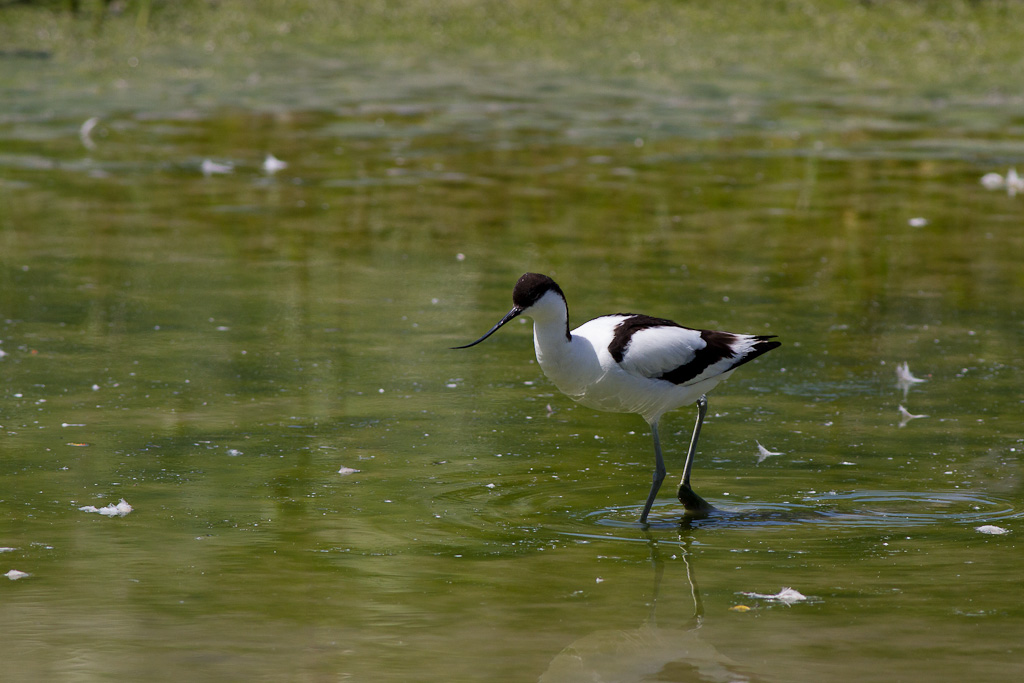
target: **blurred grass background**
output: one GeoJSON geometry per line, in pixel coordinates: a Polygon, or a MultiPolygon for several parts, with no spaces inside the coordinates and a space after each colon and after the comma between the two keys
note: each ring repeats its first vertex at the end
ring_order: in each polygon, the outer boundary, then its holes
{"type": "Polygon", "coordinates": [[[1013,0],[963,1],[894,0],[875,2],[784,0],[756,3],[713,3],[672,0],[624,0],[615,4],[590,0],[482,0],[380,1],[376,2],[203,0],[164,2],[157,0],[0,2],[0,47],[9,71],[16,68],[11,55],[32,53],[80,72],[112,69],[157,75],[152,69],[244,69],[282,54],[294,59],[344,59],[386,63],[393,68],[419,70],[448,65],[487,69],[509,65],[571,75],[621,79],[663,89],[698,82],[713,88],[717,74],[727,73],[733,85],[743,83],[754,93],[806,83],[833,91],[923,97],[1022,98],[1024,23],[1018,21],[1024,3],[1013,0]]]}

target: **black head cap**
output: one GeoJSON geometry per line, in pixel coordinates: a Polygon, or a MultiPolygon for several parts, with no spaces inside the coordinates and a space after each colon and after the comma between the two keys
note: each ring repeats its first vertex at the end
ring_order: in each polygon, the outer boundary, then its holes
{"type": "Polygon", "coordinates": [[[564,295],[558,284],[548,276],[535,273],[526,273],[518,280],[513,293],[513,302],[517,308],[524,310],[529,308],[547,293],[552,290],[564,299],[564,295]]]}

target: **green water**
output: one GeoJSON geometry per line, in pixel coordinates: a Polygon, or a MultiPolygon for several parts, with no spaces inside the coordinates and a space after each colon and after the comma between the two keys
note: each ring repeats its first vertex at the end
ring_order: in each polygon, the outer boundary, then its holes
{"type": "MultiPolygon", "coordinates": [[[[625,76],[609,63],[565,66],[552,45],[508,55],[469,65],[434,45],[344,54],[338,61],[288,41],[263,55],[240,50],[218,71],[192,74],[194,56],[150,36],[139,78],[127,77],[118,47],[80,36],[47,59],[7,54],[0,141],[0,542],[0,568],[30,575],[0,583],[4,680],[857,681],[1010,680],[1024,659],[1021,384],[1023,197],[981,187],[981,175],[1024,166],[1016,100],[962,90],[957,68],[927,84],[943,97],[875,81],[865,91],[783,64],[763,81],[714,60],[697,83],[625,76]],[[471,351],[448,350],[479,337],[508,310],[514,281],[526,270],[550,273],[565,289],[574,325],[606,312],[640,311],[699,327],[778,335],[784,344],[714,390],[693,475],[694,488],[721,512],[689,522],[667,482],[646,530],[635,524],[648,490],[654,455],[644,420],[577,407],[546,381],[534,359],[529,325],[513,324],[471,351]],[[80,511],[123,499],[134,507],[124,518],[80,511]],[[788,586],[808,598],[789,606],[745,593],[776,594],[788,586]],[[895,366],[904,361],[924,383],[898,389],[895,366]],[[267,151],[290,164],[273,176],[260,169],[267,151]],[[233,172],[203,177],[203,159],[233,164],[233,172]],[[85,141],[79,127],[92,115],[100,120],[85,141]],[[899,405],[923,417],[900,425],[899,405]],[[779,454],[758,463],[758,442],[779,454]]],[[[661,424],[671,483],[678,474],[695,412],[687,408],[661,424]]],[[[73,36],[88,29],[50,18],[73,36]]]]}

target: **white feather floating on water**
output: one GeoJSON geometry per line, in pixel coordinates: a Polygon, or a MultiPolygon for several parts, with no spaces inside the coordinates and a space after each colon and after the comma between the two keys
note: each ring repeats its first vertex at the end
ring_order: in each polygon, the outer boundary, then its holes
{"type": "Polygon", "coordinates": [[[349,475],[360,472],[360,470],[352,468],[346,466],[343,466],[339,469],[338,473],[342,475],[349,475]]]}
{"type": "Polygon", "coordinates": [[[919,378],[914,376],[909,369],[909,363],[905,361],[903,363],[896,366],[897,383],[897,387],[902,390],[904,394],[905,399],[910,387],[918,383],[926,382],[927,380],[919,378]]]}
{"type": "Polygon", "coordinates": [[[1017,172],[1015,168],[1010,168],[1006,174],[1005,178],[998,173],[987,173],[983,175],[980,181],[983,186],[989,190],[996,190],[1005,188],[1009,196],[1013,197],[1020,192],[1024,192],[1024,179],[1017,172]]]}
{"type": "Polygon", "coordinates": [[[1005,534],[1010,532],[1006,529],[998,526],[992,525],[984,525],[974,528],[979,532],[984,534],[995,535],[1000,535],[1005,534]]]}
{"type": "Polygon", "coordinates": [[[783,455],[783,452],[778,452],[772,451],[765,447],[757,441],[754,441],[757,445],[759,453],[758,454],[757,464],[759,464],[769,457],[774,456],[783,455]]]}
{"type": "Polygon", "coordinates": [[[910,421],[914,419],[926,418],[930,416],[923,414],[913,415],[903,405],[899,405],[898,408],[900,416],[900,420],[899,427],[903,427],[910,421]]]}
{"type": "Polygon", "coordinates": [[[779,602],[787,605],[791,605],[795,603],[808,600],[808,598],[795,589],[788,587],[783,587],[779,593],[773,595],[767,594],[763,594],[752,592],[741,592],[742,595],[749,597],[779,602]]]}
{"type": "Polygon", "coordinates": [[[215,162],[209,159],[204,159],[201,164],[201,171],[206,178],[216,174],[228,174],[233,172],[233,166],[229,164],[223,164],[215,162]]]}
{"type": "Polygon", "coordinates": [[[29,573],[14,569],[13,569],[4,574],[9,580],[14,581],[31,576],[31,574],[29,573]]]}
{"type": "Polygon", "coordinates": [[[1002,175],[994,172],[990,172],[983,175],[979,182],[987,189],[990,190],[996,190],[1005,187],[1005,181],[1002,175]]]}
{"type": "Polygon", "coordinates": [[[86,120],[81,126],[79,130],[80,139],[82,143],[87,149],[91,151],[95,149],[96,145],[90,136],[93,130],[99,122],[100,118],[95,116],[86,120]]]}
{"type": "Polygon", "coordinates": [[[1024,179],[1019,176],[1014,168],[1010,168],[1006,177],[1006,186],[1008,195],[1012,197],[1016,195],[1019,192],[1024,191],[1024,179]]]}
{"type": "Polygon", "coordinates": [[[272,154],[268,153],[266,156],[262,166],[264,171],[268,174],[272,175],[288,167],[288,163],[277,158],[272,154]]]}
{"type": "Polygon", "coordinates": [[[133,507],[122,498],[117,504],[110,504],[101,508],[93,506],[85,506],[78,508],[81,511],[92,513],[98,513],[105,516],[112,517],[123,517],[133,511],[133,507]]]}

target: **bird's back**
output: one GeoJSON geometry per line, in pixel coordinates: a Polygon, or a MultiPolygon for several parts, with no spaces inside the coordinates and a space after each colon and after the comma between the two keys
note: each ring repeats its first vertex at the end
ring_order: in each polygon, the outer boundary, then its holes
{"type": "Polygon", "coordinates": [[[606,411],[639,413],[650,421],[666,411],[691,403],[722,381],[737,367],[780,345],[767,336],[740,334],[687,328],[670,320],[635,314],[615,314],[595,318],[572,330],[570,340],[559,349],[544,349],[538,344],[538,358],[545,373],[561,391],[584,405],[606,411]]]}

